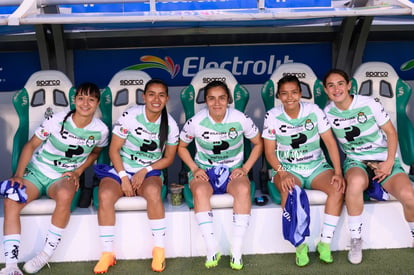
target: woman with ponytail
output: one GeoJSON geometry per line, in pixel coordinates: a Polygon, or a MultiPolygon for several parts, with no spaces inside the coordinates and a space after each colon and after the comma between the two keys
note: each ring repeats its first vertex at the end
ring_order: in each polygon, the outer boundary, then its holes
{"type": "MultiPolygon", "coordinates": [[[[75,109],[67,113],[56,113],[49,117],[36,129],[35,133],[23,148],[15,174],[9,181],[11,185],[19,185],[20,191],[27,193],[27,202],[30,202],[45,194],[57,202],[53,214],[43,250],[36,256],[24,264],[23,269],[28,273],[36,273],[47,264],[60,241],[65,228],[69,222],[71,201],[79,187],[79,178],[86,168],[94,163],[103,147],[108,144],[108,130],[106,126],[101,120],[94,118],[95,111],[99,105],[100,91],[94,83],[84,83],[79,86],[76,92],[74,101],[75,109]]],[[[16,275],[23,274],[17,265],[19,252],[21,227],[20,222],[20,212],[26,204],[8,197],[4,202],[4,235],[3,239],[6,267],[1,270],[0,274],[11,274],[16,275]]]]}
{"type": "Polygon", "coordinates": [[[108,268],[116,263],[115,255],[113,251],[113,243],[115,236],[115,203],[122,196],[130,197],[139,195],[145,198],[147,202],[147,213],[154,241],[152,267],[153,271],[162,272],[165,268],[165,252],[164,247],[166,227],[165,213],[161,193],[163,182],[162,170],[170,166],[173,162],[178,144],[179,129],[174,119],[166,112],[166,105],[168,101],[168,87],[162,80],[152,79],[146,85],[143,94],[144,105],[135,105],[126,110],[113,126],[109,155],[113,166],[103,165],[95,165],[95,173],[100,180],[98,196],[99,200],[98,221],[103,252],[99,261],[94,268],[95,273],[106,273],[108,268]]]}

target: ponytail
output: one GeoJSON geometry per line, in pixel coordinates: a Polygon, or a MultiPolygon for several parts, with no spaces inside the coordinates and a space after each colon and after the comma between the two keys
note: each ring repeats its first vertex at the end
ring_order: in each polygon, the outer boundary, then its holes
{"type": "Polygon", "coordinates": [[[64,125],[69,116],[73,114],[74,112],[75,114],[76,109],[72,110],[70,110],[66,115],[63,120],[60,132],[61,136],[62,135],[64,130],[64,125]]]}
{"type": "Polygon", "coordinates": [[[166,142],[168,135],[168,116],[167,112],[166,107],[164,107],[161,114],[161,120],[159,128],[160,147],[161,151],[163,151],[165,142],[166,142]]]}

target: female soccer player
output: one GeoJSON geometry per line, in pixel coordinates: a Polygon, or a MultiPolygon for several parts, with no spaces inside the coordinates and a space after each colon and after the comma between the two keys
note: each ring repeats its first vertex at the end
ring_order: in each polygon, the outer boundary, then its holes
{"type": "Polygon", "coordinates": [[[115,256],[113,252],[113,243],[115,236],[115,212],[114,205],[121,196],[143,196],[147,202],[147,214],[149,219],[154,241],[152,267],[153,271],[162,272],[165,268],[165,252],[164,247],[166,227],[165,213],[161,193],[163,182],[162,170],[170,166],[173,162],[177,150],[179,130],[175,120],[167,113],[166,106],[168,99],[168,86],[162,81],[155,78],[146,83],[143,95],[144,105],[136,105],[126,110],[114,125],[111,142],[109,149],[109,154],[113,167],[99,165],[95,166],[95,171],[100,179],[99,190],[99,199],[98,220],[103,251],[101,258],[94,268],[95,273],[106,273],[108,268],[116,263],[115,256]]]}
{"type": "MultiPolygon", "coordinates": [[[[45,120],[37,129],[32,137],[23,148],[15,174],[10,180],[12,184],[18,184],[21,188],[25,185],[27,196],[27,202],[33,201],[42,195],[47,195],[56,201],[56,205],[43,249],[37,256],[25,263],[23,269],[28,273],[36,273],[48,262],[60,241],[70,216],[70,206],[75,193],[79,186],[79,177],[97,158],[101,149],[108,144],[108,130],[106,125],[100,120],[93,117],[99,104],[100,96],[100,89],[93,83],[84,83],[77,88],[74,101],[75,109],[67,113],[57,113],[45,120]]],[[[4,246],[6,267],[1,270],[0,274],[23,274],[17,266],[21,232],[20,213],[25,204],[9,199],[4,199],[4,235],[3,242],[4,246]]]]}
{"type": "Polygon", "coordinates": [[[213,225],[213,214],[211,210],[210,197],[214,194],[229,193],[234,197],[233,238],[231,245],[231,255],[230,264],[231,268],[238,270],[243,268],[241,249],[244,236],[248,226],[251,208],[250,187],[250,182],[247,175],[262,152],[262,140],[258,129],[251,119],[244,114],[228,106],[230,99],[230,91],[225,83],[218,81],[212,81],[204,89],[204,99],[207,106],[186,122],[180,134],[180,142],[178,150],[178,154],[191,171],[189,178],[190,186],[194,199],[194,205],[195,215],[207,247],[207,259],[204,265],[208,268],[216,267],[221,256],[214,236],[213,225]],[[244,137],[248,138],[254,146],[248,159],[244,161],[244,145],[243,141],[244,137]],[[197,151],[194,160],[187,147],[194,139],[197,151]]]}
{"type": "Polygon", "coordinates": [[[357,95],[350,95],[349,91],[351,87],[348,75],[343,70],[333,69],[327,73],[324,79],[324,89],[331,101],[324,110],[335,134],[346,156],[343,167],[347,184],[345,202],[348,214],[348,223],[351,235],[351,246],[347,259],[353,264],[359,264],[362,260],[362,214],[364,206],[363,193],[368,187],[370,181],[374,179],[381,183],[382,187],[401,202],[404,210],[405,218],[408,222],[414,237],[414,192],[410,181],[400,164],[397,154],[398,139],[396,131],[388,115],[381,104],[370,97],[357,95]],[[368,178],[367,167],[367,161],[374,161],[378,162],[373,179],[368,178]]]}
{"type": "MultiPolygon", "coordinates": [[[[268,111],[265,117],[263,134],[266,159],[273,169],[273,181],[282,196],[281,204],[284,209],[288,193],[297,185],[307,189],[321,190],[328,195],[325,206],[325,212],[320,241],[317,246],[320,260],[326,263],[332,263],[333,259],[331,253],[330,244],[342,210],[345,185],[342,173],[338,148],[326,117],[321,109],[315,104],[301,102],[301,90],[300,83],[297,77],[292,75],[287,75],[279,80],[276,95],[282,104],[268,111]],[[334,169],[328,164],[320,145],[320,139],[323,140],[333,164],[334,169]]],[[[296,245],[296,264],[303,267],[309,263],[308,250],[308,245],[303,242],[304,238],[296,245]]]]}

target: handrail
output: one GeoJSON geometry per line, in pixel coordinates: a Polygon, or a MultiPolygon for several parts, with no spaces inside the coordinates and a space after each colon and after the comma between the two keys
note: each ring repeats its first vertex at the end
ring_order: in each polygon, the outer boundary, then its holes
{"type": "MultiPolygon", "coordinates": [[[[264,7],[264,0],[259,0],[257,9],[247,9],[242,11],[234,10],[225,10],[193,11],[156,12],[156,0],[0,0],[0,6],[13,5],[20,5],[6,20],[9,25],[60,24],[114,23],[160,22],[199,22],[203,21],[212,22],[217,21],[221,22],[238,21],[272,20],[287,19],[303,19],[359,16],[381,16],[410,15],[414,15],[414,4],[408,0],[398,0],[399,6],[395,5],[388,5],[376,7],[352,8],[326,8],[304,9],[270,9],[264,7]],[[123,12],[51,14],[43,14],[41,8],[48,5],[79,4],[86,4],[91,2],[95,4],[102,3],[136,3],[149,2],[150,6],[149,12],[123,12]]],[[[174,0],[161,0],[161,2],[171,2],[174,0]]]]}

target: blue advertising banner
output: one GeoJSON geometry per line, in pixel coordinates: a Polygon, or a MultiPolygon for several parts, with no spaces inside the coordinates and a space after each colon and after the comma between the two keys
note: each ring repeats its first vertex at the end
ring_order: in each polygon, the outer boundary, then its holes
{"type": "Polygon", "coordinates": [[[268,8],[292,8],[311,7],[329,7],[333,6],[331,0],[265,0],[265,7],[268,8]]]}
{"type": "Polygon", "coordinates": [[[323,77],[324,73],[331,68],[331,43],[320,43],[319,44],[275,45],[223,46],[213,46],[185,47],[109,50],[80,50],[74,52],[75,82],[80,83],[86,81],[96,82],[102,88],[106,86],[114,74],[121,70],[142,70],[148,73],[151,77],[164,79],[169,86],[184,86],[189,84],[193,76],[200,70],[208,68],[225,68],[231,72],[241,84],[262,84],[267,81],[278,65],[291,62],[301,62],[311,66],[319,78],[323,77]]]}
{"type": "Polygon", "coordinates": [[[0,52],[0,91],[12,91],[19,90],[23,88],[26,82],[31,75],[33,73],[41,69],[40,64],[39,56],[37,52],[0,52]]]}
{"type": "Polygon", "coordinates": [[[400,78],[406,80],[414,80],[414,41],[404,41],[398,42],[392,41],[394,42],[368,42],[365,49],[363,57],[363,62],[376,61],[386,62],[393,66],[400,78]]]}
{"type": "Polygon", "coordinates": [[[257,0],[242,0],[244,1],[236,0],[211,0],[207,1],[176,1],[168,2],[156,1],[156,11],[164,11],[185,10],[204,10],[227,9],[246,9],[257,8],[257,0]]]}

